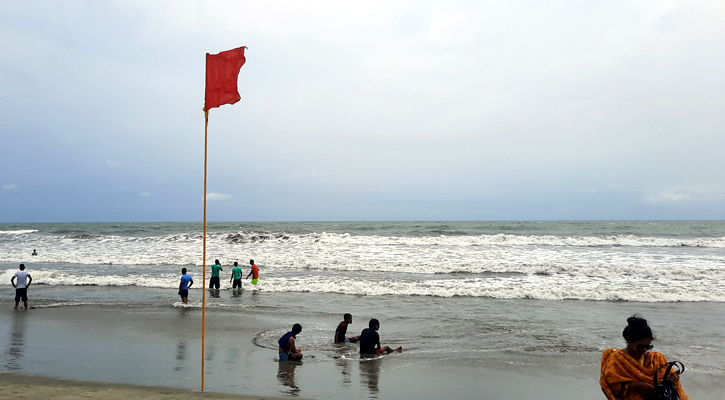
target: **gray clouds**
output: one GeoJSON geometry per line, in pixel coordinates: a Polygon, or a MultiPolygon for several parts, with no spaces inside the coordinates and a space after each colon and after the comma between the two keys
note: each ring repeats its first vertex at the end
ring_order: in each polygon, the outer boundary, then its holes
{"type": "Polygon", "coordinates": [[[13,212],[0,216],[0,221],[200,220],[202,195],[204,55],[243,45],[250,47],[239,80],[241,102],[210,111],[209,193],[225,194],[227,201],[215,201],[209,211],[211,220],[588,219],[725,218],[724,160],[718,153],[725,147],[724,118],[720,111],[725,95],[723,5],[719,2],[652,2],[591,3],[489,2],[368,2],[350,5],[333,2],[151,2],[10,3],[0,16],[3,58],[0,62],[1,141],[0,182],[19,185],[16,190],[0,190],[0,206],[13,212]]]}

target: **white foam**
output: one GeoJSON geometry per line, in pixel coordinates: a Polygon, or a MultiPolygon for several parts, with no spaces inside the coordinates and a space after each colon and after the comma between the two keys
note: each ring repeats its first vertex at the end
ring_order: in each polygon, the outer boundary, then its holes
{"type": "Polygon", "coordinates": [[[457,280],[444,280],[411,282],[397,281],[377,281],[342,279],[331,279],[321,276],[319,277],[288,279],[270,279],[264,281],[264,290],[274,292],[287,292],[291,291],[333,293],[374,296],[391,295],[449,297],[460,296],[501,298],[505,299],[578,300],[616,300],[646,302],[708,301],[725,302],[725,288],[718,284],[702,285],[683,284],[677,286],[643,282],[638,285],[633,285],[627,280],[608,280],[604,279],[574,282],[564,277],[542,280],[529,277],[457,280]]]}
{"type": "Polygon", "coordinates": [[[0,230],[0,234],[15,235],[20,235],[38,232],[38,230],[0,230]]]}

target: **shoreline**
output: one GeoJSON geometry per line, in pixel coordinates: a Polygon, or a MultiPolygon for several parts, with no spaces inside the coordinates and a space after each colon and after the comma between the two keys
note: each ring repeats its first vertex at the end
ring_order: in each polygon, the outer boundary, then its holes
{"type": "Polygon", "coordinates": [[[0,398],[15,398],[43,400],[59,396],[68,400],[95,398],[100,398],[112,400],[135,399],[142,400],[168,400],[181,398],[194,399],[228,399],[249,400],[253,399],[266,400],[279,400],[285,397],[277,396],[237,394],[208,391],[196,391],[188,389],[162,386],[150,386],[105,382],[83,381],[71,379],[64,379],[45,376],[2,371],[0,375],[0,398]]]}

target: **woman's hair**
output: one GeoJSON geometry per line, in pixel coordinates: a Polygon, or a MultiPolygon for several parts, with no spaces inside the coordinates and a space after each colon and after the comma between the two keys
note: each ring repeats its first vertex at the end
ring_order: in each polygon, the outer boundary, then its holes
{"type": "Polygon", "coordinates": [[[628,325],[623,331],[622,336],[627,340],[631,342],[635,342],[644,339],[649,338],[653,339],[653,335],[651,330],[647,323],[647,320],[637,315],[633,315],[633,316],[627,319],[628,325]]]}

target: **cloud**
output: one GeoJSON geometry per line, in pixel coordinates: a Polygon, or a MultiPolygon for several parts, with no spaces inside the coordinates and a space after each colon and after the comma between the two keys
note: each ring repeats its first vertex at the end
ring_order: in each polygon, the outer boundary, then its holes
{"type": "Polygon", "coordinates": [[[2,185],[2,190],[13,190],[17,189],[18,185],[16,184],[4,184],[6,185],[2,185]]]}
{"type": "Polygon", "coordinates": [[[143,197],[147,197],[152,195],[148,192],[143,192],[139,194],[139,196],[143,197]]]}
{"type": "Polygon", "coordinates": [[[231,195],[227,194],[217,193],[213,192],[207,194],[207,200],[210,201],[222,201],[231,199],[232,197],[231,195]]]}
{"type": "Polygon", "coordinates": [[[681,204],[690,203],[703,203],[716,202],[725,200],[725,194],[721,193],[689,193],[682,191],[678,191],[676,192],[664,192],[647,196],[647,201],[654,203],[677,203],[681,204]]]}

